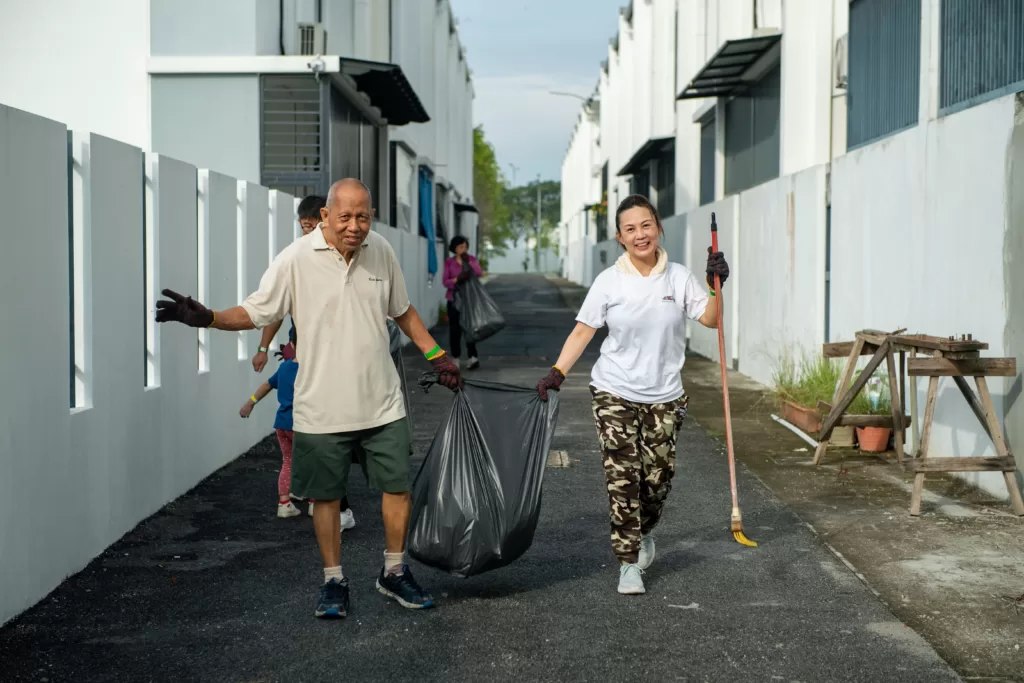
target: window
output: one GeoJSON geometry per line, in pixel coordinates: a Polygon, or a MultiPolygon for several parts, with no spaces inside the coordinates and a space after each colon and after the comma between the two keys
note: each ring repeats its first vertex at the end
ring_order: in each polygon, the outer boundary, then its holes
{"type": "Polygon", "coordinates": [[[363,142],[361,126],[363,122],[363,116],[338,90],[330,89],[330,143],[329,147],[330,159],[330,180],[354,177],[361,178],[362,173],[360,156],[363,142]]]}
{"type": "Polygon", "coordinates": [[[950,113],[1008,93],[1024,89],[1024,3],[1019,0],[942,0],[940,34],[940,112],[950,113]]]}
{"type": "Polygon", "coordinates": [[[321,116],[322,87],[312,76],[266,75],[261,77],[261,184],[301,197],[327,188],[322,186],[325,180],[322,149],[323,135],[321,116]]]}
{"type": "Polygon", "coordinates": [[[713,116],[701,122],[700,161],[700,204],[704,205],[715,201],[715,171],[716,147],[715,120],[713,116]]]}
{"type": "Polygon", "coordinates": [[[851,148],[882,138],[916,124],[919,113],[920,71],[921,0],[851,0],[849,12],[847,122],[847,145],[851,148]]]}
{"type": "Polygon", "coordinates": [[[415,158],[408,150],[398,143],[392,141],[390,145],[391,157],[391,201],[392,205],[391,220],[394,227],[411,232],[413,228],[413,209],[412,205],[416,175],[415,170],[415,158]]]}
{"type": "Polygon", "coordinates": [[[446,246],[452,235],[449,234],[446,218],[447,202],[448,190],[441,184],[436,185],[435,220],[437,241],[446,246]]]}
{"type": "Polygon", "coordinates": [[[674,199],[675,179],[675,152],[674,147],[659,156],[657,160],[655,188],[656,192],[656,205],[659,215],[664,218],[674,215],[675,211],[674,199]]]}
{"type": "Polygon", "coordinates": [[[737,193],[777,177],[779,173],[780,139],[779,115],[780,111],[780,67],[776,66],[745,93],[729,101],[725,108],[725,195],[737,193]]]}
{"type": "Polygon", "coordinates": [[[373,205],[377,210],[378,216],[382,213],[378,202],[380,178],[379,147],[379,141],[380,131],[378,127],[364,120],[361,125],[361,148],[360,152],[361,170],[358,177],[370,190],[373,201],[373,205]]]}
{"type": "Polygon", "coordinates": [[[601,175],[601,205],[597,213],[596,220],[596,236],[599,242],[613,237],[608,232],[608,217],[609,205],[608,182],[608,165],[606,161],[602,168],[601,175]]]}
{"type": "Polygon", "coordinates": [[[643,169],[639,170],[631,176],[630,183],[630,194],[638,194],[649,198],[650,192],[650,175],[649,166],[645,166],[643,169]]]}

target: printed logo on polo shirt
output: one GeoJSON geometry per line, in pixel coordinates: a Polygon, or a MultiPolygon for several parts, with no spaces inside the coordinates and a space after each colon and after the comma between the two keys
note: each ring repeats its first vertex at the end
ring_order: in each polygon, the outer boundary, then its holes
{"type": "Polygon", "coordinates": [[[374,282],[384,282],[384,280],[383,279],[371,276],[370,278],[369,276],[369,281],[374,282]]]}
{"type": "Polygon", "coordinates": [[[662,298],[662,301],[669,302],[674,302],[675,300],[673,296],[671,295],[667,295],[662,298]]]}

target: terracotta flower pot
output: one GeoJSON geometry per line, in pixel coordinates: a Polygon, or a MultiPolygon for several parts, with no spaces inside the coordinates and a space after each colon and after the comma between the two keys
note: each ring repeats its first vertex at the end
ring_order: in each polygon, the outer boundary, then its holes
{"type": "Polygon", "coordinates": [[[787,400],[783,405],[783,418],[800,429],[813,436],[817,434],[821,428],[821,415],[817,410],[805,407],[787,400]]]}
{"type": "Polygon", "coordinates": [[[877,453],[885,452],[888,448],[888,444],[892,429],[889,427],[858,427],[856,430],[860,450],[864,452],[877,453]]]}

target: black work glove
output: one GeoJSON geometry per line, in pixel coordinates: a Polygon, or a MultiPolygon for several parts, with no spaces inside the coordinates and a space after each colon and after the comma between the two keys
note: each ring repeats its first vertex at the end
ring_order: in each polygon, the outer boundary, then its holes
{"type": "Polygon", "coordinates": [[[460,370],[450,358],[446,352],[438,357],[434,358],[430,362],[438,377],[437,383],[454,392],[463,386],[460,370]]]}
{"type": "Polygon", "coordinates": [[[191,327],[200,328],[207,328],[214,322],[214,315],[212,311],[190,297],[183,296],[169,289],[163,289],[162,294],[171,300],[161,300],[156,303],[156,321],[160,323],[174,321],[179,322],[191,327]]]}
{"type": "Polygon", "coordinates": [[[564,374],[556,368],[552,367],[548,374],[537,383],[536,388],[539,396],[542,401],[548,401],[548,391],[558,391],[565,378],[564,374]]]}
{"type": "Polygon", "coordinates": [[[720,283],[723,287],[730,273],[729,267],[725,259],[723,252],[712,252],[712,248],[708,246],[707,275],[707,282],[710,288],[714,289],[715,284],[714,277],[717,274],[720,278],[720,283]]]}

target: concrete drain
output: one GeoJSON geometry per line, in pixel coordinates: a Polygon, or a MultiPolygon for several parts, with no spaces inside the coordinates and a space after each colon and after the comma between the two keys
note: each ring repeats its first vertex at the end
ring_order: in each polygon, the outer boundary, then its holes
{"type": "Polygon", "coordinates": [[[549,468],[568,468],[570,465],[567,451],[563,450],[551,450],[549,453],[546,465],[549,468]]]}

